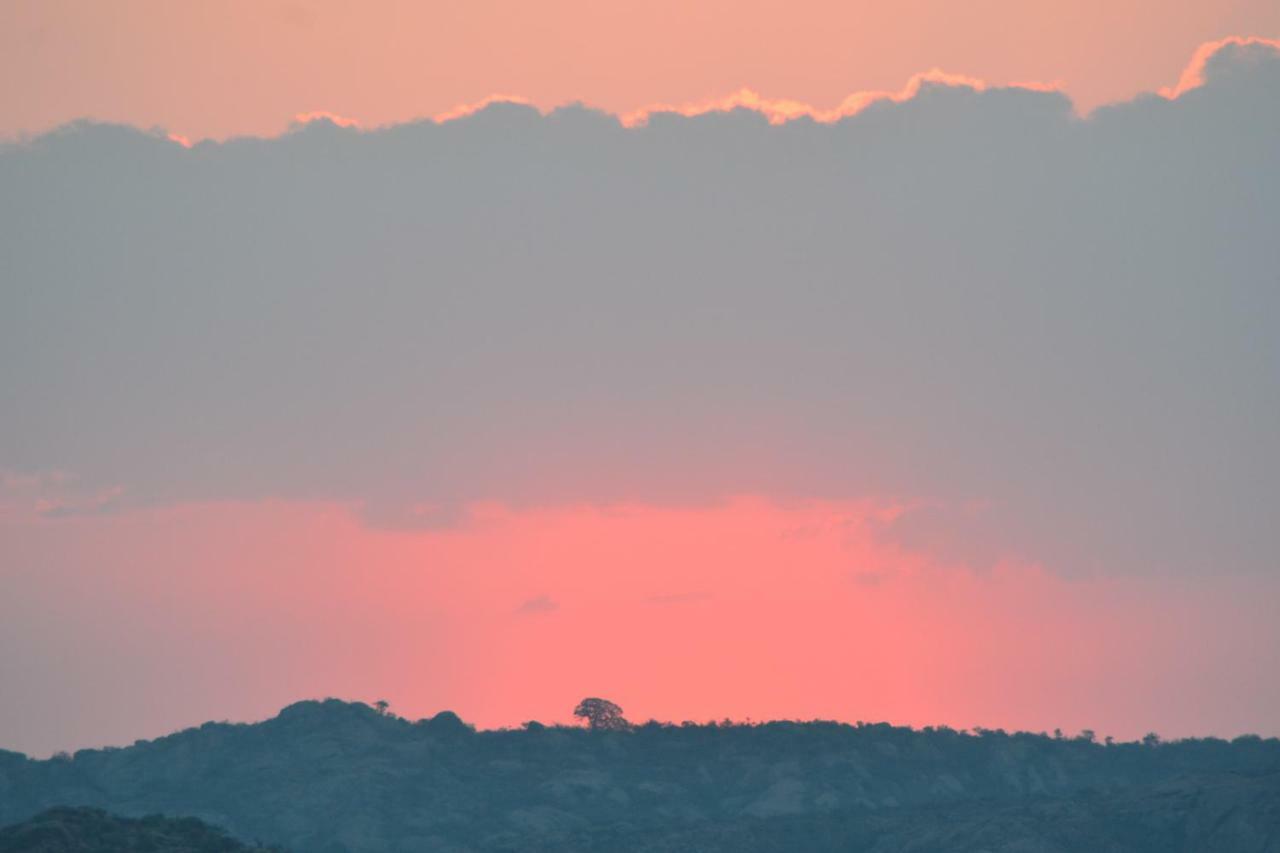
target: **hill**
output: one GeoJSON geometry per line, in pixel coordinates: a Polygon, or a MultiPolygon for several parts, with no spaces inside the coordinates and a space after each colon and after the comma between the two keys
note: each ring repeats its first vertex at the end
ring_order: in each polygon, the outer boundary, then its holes
{"type": "Polygon", "coordinates": [[[264,848],[247,846],[231,838],[224,832],[193,818],[174,819],[156,815],[135,819],[116,817],[98,809],[60,807],[45,811],[21,823],[0,828],[0,853],[237,853],[264,848]]]}
{"type": "Polygon", "coordinates": [[[227,828],[234,836],[276,843],[301,853],[388,851],[644,850],[649,851],[915,850],[1062,851],[1280,850],[1280,741],[1255,737],[1116,744],[1033,735],[810,722],[751,725],[643,725],[617,733],[533,725],[521,730],[476,732],[450,713],[414,722],[379,713],[367,705],[331,701],[298,703],[257,725],[213,723],[122,749],[88,750],[42,762],[0,751],[0,824],[24,819],[54,805],[92,806],[127,815],[184,814],[227,828]]]}

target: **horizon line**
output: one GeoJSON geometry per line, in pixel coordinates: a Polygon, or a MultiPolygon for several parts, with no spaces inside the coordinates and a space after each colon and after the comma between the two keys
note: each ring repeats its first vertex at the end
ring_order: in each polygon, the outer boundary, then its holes
{"type": "MultiPolygon", "coordinates": [[[[959,727],[944,723],[916,726],[883,720],[854,720],[820,717],[805,718],[735,719],[726,716],[721,719],[673,721],[653,718],[627,723],[627,727],[612,732],[628,732],[655,725],[660,728],[716,728],[758,728],[776,724],[805,725],[829,725],[854,729],[885,727],[923,734],[949,733],[964,737],[1034,737],[1054,741],[1087,743],[1102,747],[1169,745],[1202,741],[1280,741],[1280,736],[1246,732],[1230,737],[1209,734],[1185,736],[1167,739],[1154,730],[1139,738],[1124,740],[1087,728],[1071,735],[1059,728],[1038,731],[976,725],[959,727]]],[[[44,759],[16,750],[8,750],[0,744],[0,752],[21,755],[31,761],[69,760],[80,753],[122,750],[152,743],[211,726],[247,727],[263,725],[279,719],[288,711],[299,706],[335,704],[350,708],[358,707],[372,716],[398,721],[410,726],[428,723],[444,715],[450,715],[474,734],[513,734],[536,731],[533,726],[566,731],[597,732],[585,724],[561,721],[544,722],[531,719],[517,725],[483,728],[467,722],[462,716],[448,708],[414,719],[386,710],[378,710],[376,703],[330,696],[295,700],[285,705],[272,716],[249,720],[208,720],[149,738],[140,738],[127,745],[106,744],[69,750],[54,750],[44,759]]]]}

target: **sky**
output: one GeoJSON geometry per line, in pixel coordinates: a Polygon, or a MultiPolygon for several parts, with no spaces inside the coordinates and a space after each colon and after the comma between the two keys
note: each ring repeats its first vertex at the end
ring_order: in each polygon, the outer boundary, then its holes
{"type": "Polygon", "coordinates": [[[17,3],[0,17],[0,543],[0,684],[0,747],[40,754],[151,737],[211,719],[258,720],[301,698],[382,699],[414,719],[447,708],[484,727],[565,720],[583,695],[606,695],[637,720],[817,718],[1142,736],[1280,734],[1280,565],[1280,329],[1280,11],[1272,4],[965,4],[767,4],[482,4],[17,3]]]}
{"type": "Polygon", "coordinates": [[[374,126],[434,116],[496,94],[521,96],[546,109],[578,101],[623,115],[653,104],[703,103],[748,88],[766,97],[791,99],[830,109],[855,92],[897,90],[913,74],[936,68],[1001,84],[1038,81],[1068,90],[1082,111],[1171,84],[1197,45],[1234,34],[1280,37],[1280,6],[1272,0],[902,0],[887,2],[820,0],[596,0],[309,0],[219,0],[183,4],[164,0],[6,0],[0,20],[0,134],[36,133],[82,117],[165,129],[192,139],[280,133],[296,115],[324,110],[374,126]]]}

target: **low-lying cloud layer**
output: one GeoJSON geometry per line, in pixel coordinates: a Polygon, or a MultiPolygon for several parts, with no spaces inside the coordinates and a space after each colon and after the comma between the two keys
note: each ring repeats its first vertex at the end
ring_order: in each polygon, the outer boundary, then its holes
{"type": "Polygon", "coordinates": [[[81,496],[44,504],[46,516],[187,501],[276,498],[353,502],[376,525],[436,527],[458,523],[470,503],[698,503],[736,494],[878,500],[908,507],[883,535],[974,564],[1014,556],[1066,572],[1273,570],[1280,545],[1274,510],[1280,503],[1280,52],[1267,43],[1227,43],[1205,59],[1201,83],[1078,116],[1061,93],[923,82],[912,98],[874,103],[844,121],[774,123],[749,109],[690,117],[658,113],[633,129],[600,112],[495,104],[464,118],[364,131],[317,119],[282,137],[183,147],[154,132],[82,124],[0,150],[0,469],[25,489],[62,471],[81,496]]]}

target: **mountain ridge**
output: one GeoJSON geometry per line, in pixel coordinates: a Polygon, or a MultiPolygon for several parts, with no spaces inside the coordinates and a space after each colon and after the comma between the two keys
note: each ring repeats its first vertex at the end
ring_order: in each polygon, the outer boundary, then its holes
{"type": "Polygon", "coordinates": [[[1177,849],[1229,826],[1239,845],[1211,849],[1274,850],[1280,842],[1280,740],[1254,737],[1107,744],[1035,734],[823,722],[681,725],[650,722],[620,732],[531,724],[522,729],[476,731],[450,712],[412,722],[363,704],[331,700],[298,702],[260,723],[209,723],[125,748],[90,750],[42,761],[0,752],[0,825],[26,819],[52,806],[90,806],[129,816],[159,813],[191,816],[226,829],[236,837],[285,846],[299,853],[430,850],[783,850],[787,839],[808,838],[805,849],[1005,849],[983,833],[1003,834],[1021,850],[1074,850],[1071,839],[1113,850],[1177,849]],[[1118,846],[1129,826],[1144,827],[1163,847],[1118,846]],[[1040,828],[1068,839],[1057,846],[1031,847],[1040,828]],[[866,847],[898,838],[901,847],[866,847]]]}

